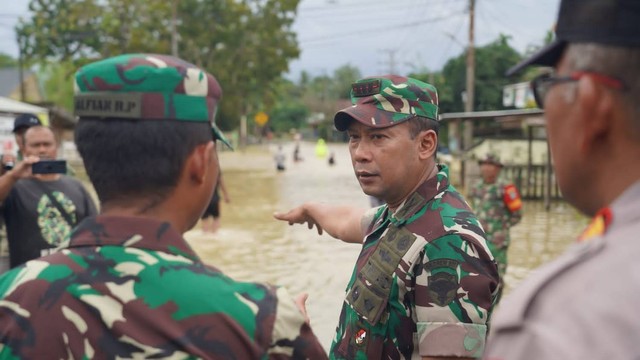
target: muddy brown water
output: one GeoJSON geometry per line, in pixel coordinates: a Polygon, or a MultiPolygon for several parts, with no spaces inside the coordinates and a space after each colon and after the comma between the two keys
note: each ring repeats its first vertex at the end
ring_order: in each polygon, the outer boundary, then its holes
{"type": "MultiPolygon", "coordinates": [[[[323,345],[328,349],[336,326],[345,288],[360,249],[358,245],[343,243],[325,234],[319,235],[302,225],[291,226],[272,218],[273,212],[286,210],[305,201],[320,201],[331,204],[347,204],[369,207],[369,200],[362,192],[354,176],[346,144],[329,144],[329,151],[335,153],[336,164],[330,167],[326,157],[315,157],[313,143],[303,141],[301,149],[302,162],[293,163],[294,143],[284,142],[282,147],[287,155],[287,169],[283,172],[277,172],[273,161],[276,145],[270,144],[251,147],[243,151],[221,152],[219,156],[231,202],[221,204],[221,229],[215,234],[204,233],[197,227],[186,234],[186,238],[204,261],[221,269],[233,278],[240,280],[264,281],[287,287],[292,294],[308,292],[307,308],[314,331],[323,345]]],[[[587,219],[563,202],[552,203],[551,210],[545,211],[542,202],[525,202],[523,221],[512,229],[512,242],[509,252],[510,263],[506,277],[505,295],[535,268],[559,255],[576,237],[586,225],[587,219]]]]}

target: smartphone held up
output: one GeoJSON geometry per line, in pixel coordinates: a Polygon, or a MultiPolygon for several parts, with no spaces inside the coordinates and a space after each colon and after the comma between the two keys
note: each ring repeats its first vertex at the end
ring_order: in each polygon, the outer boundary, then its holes
{"type": "Polygon", "coordinates": [[[67,165],[66,160],[42,160],[33,164],[32,165],[32,174],[65,174],[67,170],[67,165]]]}

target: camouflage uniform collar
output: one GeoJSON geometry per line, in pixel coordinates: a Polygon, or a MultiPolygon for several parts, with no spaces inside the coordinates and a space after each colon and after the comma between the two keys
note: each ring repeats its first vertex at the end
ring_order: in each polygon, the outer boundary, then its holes
{"type": "Polygon", "coordinates": [[[159,251],[185,257],[197,262],[201,262],[199,258],[177,230],[172,227],[169,223],[147,218],[139,217],[109,216],[102,215],[86,218],[80,222],[72,234],[67,247],[72,248],[91,246],[119,246],[144,249],[154,251],[159,251]]]}
{"type": "Polygon", "coordinates": [[[443,192],[449,187],[448,174],[448,167],[445,165],[438,165],[438,174],[422,183],[414,193],[410,194],[408,198],[400,205],[396,211],[391,214],[390,210],[388,216],[391,222],[397,225],[409,224],[413,219],[414,215],[424,208],[424,205],[443,192]]]}

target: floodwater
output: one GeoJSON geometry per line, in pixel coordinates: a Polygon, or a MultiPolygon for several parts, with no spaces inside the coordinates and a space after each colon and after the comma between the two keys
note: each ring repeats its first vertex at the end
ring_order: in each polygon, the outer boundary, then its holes
{"type": "MultiPolygon", "coordinates": [[[[300,153],[304,160],[293,164],[293,143],[283,143],[283,149],[287,155],[287,169],[277,173],[273,156],[277,145],[262,145],[242,151],[220,153],[220,160],[231,202],[221,204],[221,229],[215,234],[204,233],[198,228],[187,233],[186,238],[205,262],[219,268],[237,280],[264,281],[287,287],[293,295],[303,292],[309,293],[307,308],[314,331],[325,348],[329,348],[339,314],[345,288],[360,249],[357,244],[346,244],[325,234],[321,235],[303,225],[290,226],[271,217],[274,212],[287,210],[306,201],[319,201],[325,203],[369,207],[369,199],[362,193],[353,173],[346,144],[328,144],[329,152],[335,152],[336,164],[330,167],[326,157],[321,158],[314,155],[314,144],[303,142],[300,153]]],[[[542,202],[525,202],[523,221],[512,229],[512,241],[509,254],[510,263],[506,277],[505,295],[533,269],[559,255],[576,238],[588,221],[563,202],[553,203],[549,212],[545,211],[542,202]]]]}

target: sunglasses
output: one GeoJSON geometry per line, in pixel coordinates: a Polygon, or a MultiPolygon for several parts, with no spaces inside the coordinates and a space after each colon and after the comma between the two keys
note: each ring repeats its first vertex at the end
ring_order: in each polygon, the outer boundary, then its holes
{"type": "Polygon", "coordinates": [[[531,88],[537,105],[540,109],[544,109],[544,102],[548,92],[553,86],[561,83],[574,82],[585,76],[590,76],[591,78],[607,87],[619,90],[623,90],[625,86],[624,82],[616,78],[594,72],[584,71],[576,71],[567,76],[558,76],[552,73],[547,73],[539,75],[531,81],[531,88]]]}

